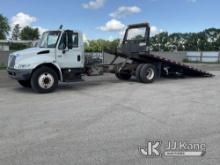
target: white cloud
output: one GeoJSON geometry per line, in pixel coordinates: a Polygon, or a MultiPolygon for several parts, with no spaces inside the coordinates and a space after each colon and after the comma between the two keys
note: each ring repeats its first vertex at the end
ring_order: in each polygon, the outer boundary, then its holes
{"type": "Polygon", "coordinates": [[[151,26],[151,36],[153,36],[162,32],[164,32],[164,30],[163,29],[159,29],[155,26],[151,26]]]}
{"type": "Polygon", "coordinates": [[[115,12],[110,13],[110,16],[113,18],[118,18],[116,19],[122,18],[126,16],[131,14],[140,13],[141,11],[141,9],[139,7],[135,6],[123,6],[119,7],[115,12]]]}
{"type": "Polygon", "coordinates": [[[38,28],[40,35],[43,35],[41,34],[49,29],[44,28],[40,26],[32,26],[33,23],[37,22],[37,18],[26,13],[20,12],[18,13],[14,16],[11,19],[11,29],[13,29],[16,24],[20,24],[18,25],[22,28],[21,29],[25,27],[25,26],[29,26],[34,28],[38,28]]]}
{"type": "Polygon", "coordinates": [[[82,4],[83,8],[88,9],[98,9],[104,6],[104,4],[106,0],[92,0],[94,1],[90,1],[87,3],[82,4]]]}
{"type": "Polygon", "coordinates": [[[88,43],[88,38],[86,34],[83,34],[83,42],[88,43]]]}
{"type": "Polygon", "coordinates": [[[17,24],[19,24],[21,28],[25,27],[26,26],[31,26],[31,24],[37,21],[37,18],[29,15],[22,12],[17,13],[16,15],[12,17],[11,22],[11,26],[13,27],[17,24]]]}
{"type": "Polygon", "coordinates": [[[109,21],[103,26],[98,27],[98,29],[102,30],[103,31],[119,31],[124,29],[125,27],[125,25],[118,20],[114,19],[112,19],[109,21]]]}

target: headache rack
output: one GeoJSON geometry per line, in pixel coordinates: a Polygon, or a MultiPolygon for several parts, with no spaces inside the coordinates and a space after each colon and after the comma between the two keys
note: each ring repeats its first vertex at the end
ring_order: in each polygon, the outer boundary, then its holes
{"type": "MultiPolygon", "coordinates": [[[[150,27],[148,23],[139,23],[141,24],[137,24],[129,25],[125,32],[122,43],[121,43],[120,47],[115,50],[105,50],[105,52],[111,54],[115,56],[114,60],[110,63],[113,64],[119,56],[126,59],[132,61],[133,64],[137,64],[137,65],[133,67],[133,70],[136,70],[138,65],[143,64],[151,64],[155,65],[160,73],[159,76],[168,75],[175,75],[191,76],[210,77],[215,76],[212,74],[201,70],[187,65],[180,62],[175,61],[168,58],[163,57],[156,55],[150,53],[150,27]]],[[[127,65],[123,64],[122,67],[126,66],[127,65]]],[[[132,68],[132,67],[131,65],[128,67],[132,68]]],[[[120,68],[121,71],[124,68],[120,68]]],[[[118,72],[118,70],[115,71],[118,72]]]]}

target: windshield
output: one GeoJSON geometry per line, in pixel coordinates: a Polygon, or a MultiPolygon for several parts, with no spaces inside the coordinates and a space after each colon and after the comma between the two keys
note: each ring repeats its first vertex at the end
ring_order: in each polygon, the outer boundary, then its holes
{"type": "Polygon", "coordinates": [[[51,31],[47,32],[43,33],[43,34],[39,43],[39,47],[42,48],[55,48],[60,34],[60,31],[51,31]]]}

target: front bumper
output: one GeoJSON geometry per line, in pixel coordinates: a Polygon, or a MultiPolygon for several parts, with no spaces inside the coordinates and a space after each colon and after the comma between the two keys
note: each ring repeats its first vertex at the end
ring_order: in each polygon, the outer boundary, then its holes
{"type": "Polygon", "coordinates": [[[9,77],[10,77],[17,80],[29,80],[31,77],[32,70],[31,69],[21,70],[14,69],[10,68],[7,68],[7,70],[9,77]]]}

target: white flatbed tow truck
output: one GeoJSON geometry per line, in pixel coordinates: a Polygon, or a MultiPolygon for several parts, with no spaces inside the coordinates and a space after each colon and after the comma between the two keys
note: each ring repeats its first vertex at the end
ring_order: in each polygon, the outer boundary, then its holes
{"type": "MultiPolygon", "coordinates": [[[[10,77],[15,79],[24,87],[31,87],[35,92],[42,93],[48,93],[54,91],[57,87],[59,82],[73,82],[82,80],[82,75],[86,75],[90,76],[93,75],[94,66],[85,62],[85,58],[83,38],[81,32],[72,30],[64,30],[60,29],[58,30],[53,30],[43,33],[40,41],[38,47],[27,49],[10,54],[8,61],[8,66],[7,70],[10,77]]],[[[132,76],[136,77],[137,81],[144,83],[152,83],[157,78],[162,76],[177,75],[191,76],[212,77],[213,75],[211,74],[175,61],[151,54],[149,50],[150,40],[150,27],[148,23],[142,23],[140,24],[129,25],[127,29],[122,43],[118,49],[114,50],[103,50],[106,52],[115,55],[115,59],[108,65],[100,64],[98,67],[103,69],[104,71],[114,73],[116,77],[122,80],[129,80],[132,76]],[[115,64],[116,57],[121,57],[125,59],[123,63],[115,64]]]]}

